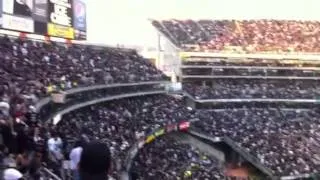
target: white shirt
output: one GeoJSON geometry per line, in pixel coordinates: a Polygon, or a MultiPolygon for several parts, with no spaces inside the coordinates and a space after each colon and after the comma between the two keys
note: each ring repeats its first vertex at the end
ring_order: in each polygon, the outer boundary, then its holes
{"type": "Polygon", "coordinates": [[[4,174],[3,177],[4,180],[18,180],[18,179],[23,177],[23,176],[18,170],[11,168],[7,169],[6,169],[3,174],[4,174]]]}
{"type": "Polygon", "coordinates": [[[57,153],[61,153],[62,143],[62,142],[61,138],[57,137],[59,138],[54,139],[56,138],[51,138],[49,139],[47,145],[48,143],[48,148],[50,152],[57,153]]]}
{"type": "Polygon", "coordinates": [[[73,148],[70,153],[69,155],[70,161],[70,166],[72,167],[69,167],[73,170],[76,170],[79,162],[80,160],[81,155],[83,148],[81,147],[75,147],[77,148],[73,148]]]}

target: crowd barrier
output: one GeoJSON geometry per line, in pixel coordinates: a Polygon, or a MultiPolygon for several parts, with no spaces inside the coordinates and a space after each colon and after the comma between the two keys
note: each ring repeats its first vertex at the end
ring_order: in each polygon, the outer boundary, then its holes
{"type": "MultiPolygon", "coordinates": [[[[147,85],[164,84],[162,85],[169,83],[165,81],[149,81],[151,82],[147,82],[129,83],[120,83],[114,84],[100,85],[96,85],[87,87],[83,87],[75,88],[68,90],[64,91],[64,94],[67,95],[73,94],[81,92],[96,90],[109,88],[120,87],[136,86],[143,85],[147,85]]],[[[35,111],[38,112],[39,112],[42,107],[47,104],[51,101],[51,97],[47,97],[42,99],[35,105],[35,111]]]]}
{"type": "MultiPolygon", "coordinates": [[[[169,83],[165,81],[154,81],[152,82],[130,83],[122,84],[100,85],[93,86],[89,87],[78,88],[67,90],[63,92],[59,92],[59,94],[63,94],[62,102],[55,102],[53,98],[57,98],[57,93],[54,94],[54,96],[44,98],[38,102],[35,106],[35,118],[39,119],[46,122],[54,117],[58,112],[75,105],[82,103],[91,101],[95,99],[99,99],[101,100],[105,98],[119,95],[124,94],[140,92],[165,91],[166,87],[169,83]]],[[[103,101],[96,101],[101,102],[103,101]]]]}
{"type": "Polygon", "coordinates": [[[320,58],[319,54],[303,53],[295,52],[283,54],[275,53],[266,54],[266,53],[243,54],[237,53],[227,53],[229,52],[222,53],[202,52],[181,52],[180,55],[181,58],[184,59],[196,57],[203,58],[214,58],[241,59],[260,59],[281,60],[309,60],[320,60],[320,58]]]}
{"type": "Polygon", "coordinates": [[[303,80],[320,80],[320,77],[309,76],[305,77],[295,76],[237,76],[229,75],[231,76],[217,75],[183,75],[182,73],[181,78],[188,79],[186,78],[193,79],[285,79],[290,80],[294,79],[303,80]]]}
{"type": "Polygon", "coordinates": [[[239,99],[241,98],[235,99],[198,99],[194,97],[190,94],[184,90],[183,95],[189,98],[193,101],[199,103],[231,103],[252,102],[256,102],[275,103],[283,103],[281,102],[290,103],[312,103],[312,104],[320,102],[319,99],[281,99],[263,98],[257,98],[239,99]]]}
{"type": "MultiPolygon", "coordinates": [[[[104,102],[114,100],[132,97],[143,96],[150,95],[163,94],[167,92],[165,91],[148,91],[144,92],[140,92],[124,94],[112,96],[104,98],[100,98],[95,100],[87,101],[83,103],[76,104],[66,108],[53,114],[52,119],[53,117],[53,125],[57,125],[60,122],[61,118],[63,115],[75,110],[78,109],[88,106],[104,102]]],[[[46,121],[49,122],[51,118],[50,118],[46,121]]]]}
{"type": "Polygon", "coordinates": [[[201,65],[183,65],[182,64],[181,69],[189,69],[187,68],[194,69],[230,69],[242,69],[259,70],[295,70],[320,70],[320,68],[318,67],[279,67],[273,66],[275,67],[269,66],[219,66],[201,65]]]}
{"type": "Polygon", "coordinates": [[[283,102],[292,103],[316,103],[320,101],[316,99],[278,99],[260,98],[249,98],[247,99],[202,99],[204,100],[195,99],[196,102],[203,103],[218,102],[216,103],[231,102],[262,102],[279,103],[283,102]]]}

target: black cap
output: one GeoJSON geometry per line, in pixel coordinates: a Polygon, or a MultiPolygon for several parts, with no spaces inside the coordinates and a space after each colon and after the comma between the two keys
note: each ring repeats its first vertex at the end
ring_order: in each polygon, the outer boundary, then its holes
{"type": "Polygon", "coordinates": [[[83,151],[82,151],[80,160],[79,165],[81,180],[107,180],[108,178],[108,172],[110,168],[111,164],[111,157],[109,149],[107,145],[101,142],[90,142],[83,147],[83,151]]]}

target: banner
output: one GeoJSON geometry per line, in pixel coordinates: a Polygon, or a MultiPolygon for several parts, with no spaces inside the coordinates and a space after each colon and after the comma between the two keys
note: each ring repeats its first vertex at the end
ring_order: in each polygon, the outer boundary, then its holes
{"type": "Polygon", "coordinates": [[[73,27],[81,32],[81,31],[85,32],[86,30],[86,6],[84,1],[82,0],[73,0],[73,27]]]}
{"type": "Polygon", "coordinates": [[[166,128],[166,132],[169,133],[173,131],[177,131],[177,125],[175,124],[169,124],[171,125],[167,125],[166,128]]]}
{"type": "Polygon", "coordinates": [[[179,124],[179,130],[187,130],[190,126],[190,122],[183,122],[179,124]]]}
{"type": "Polygon", "coordinates": [[[74,29],[72,27],[68,27],[57,25],[50,23],[48,23],[48,35],[51,36],[66,38],[70,39],[74,39],[74,29]]]}
{"type": "Polygon", "coordinates": [[[47,23],[47,22],[48,16],[47,18],[48,12],[47,13],[48,9],[48,0],[34,0],[33,10],[32,17],[34,21],[44,22],[47,23]]]}
{"type": "Polygon", "coordinates": [[[149,143],[153,141],[155,138],[155,136],[154,135],[150,135],[146,138],[145,143],[149,143]]]}
{"type": "Polygon", "coordinates": [[[65,93],[55,93],[51,94],[52,101],[55,103],[65,103],[65,93]]]}
{"type": "Polygon", "coordinates": [[[155,138],[156,137],[158,137],[164,134],[165,132],[165,130],[163,129],[161,129],[157,131],[154,133],[155,138]]]}
{"type": "MultiPolygon", "coordinates": [[[[71,0],[49,0],[48,10],[49,12],[49,23],[57,24],[60,25],[65,26],[72,27],[72,7],[71,0]]],[[[49,28],[48,29],[49,31],[49,28]]]]}
{"type": "Polygon", "coordinates": [[[4,14],[3,15],[2,19],[3,21],[3,28],[14,30],[16,30],[25,32],[29,32],[33,33],[34,31],[34,21],[32,19],[28,19],[15,16],[4,14]]]}

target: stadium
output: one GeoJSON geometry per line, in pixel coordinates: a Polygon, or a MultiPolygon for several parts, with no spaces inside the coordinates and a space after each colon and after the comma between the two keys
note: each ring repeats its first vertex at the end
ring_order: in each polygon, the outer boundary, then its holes
{"type": "Polygon", "coordinates": [[[302,5],[312,14],[318,14],[314,8],[318,3],[292,3],[288,8],[286,3],[273,4],[273,16],[261,15],[273,0],[258,5],[248,0],[210,3],[206,0],[201,3],[190,3],[166,1],[156,2],[147,1],[139,3],[128,1],[105,2],[80,0],[0,0],[0,75],[0,179],[9,180],[176,180],[247,180],[264,179],[269,180],[320,179],[320,112],[319,108],[320,86],[320,48],[320,17],[306,17],[308,13],[299,11],[302,5]],[[230,4],[243,10],[232,16],[223,16],[218,14],[231,9],[230,4]],[[285,8],[295,16],[281,17],[279,13],[285,14],[285,8]],[[167,16],[155,16],[159,11],[167,16]],[[252,15],[239,16],[245,12],[252,15]],[[130,17],[122,12],[131,12],[130,17]],[[251,5],[255,8],[245,8],[251,5]]]}

